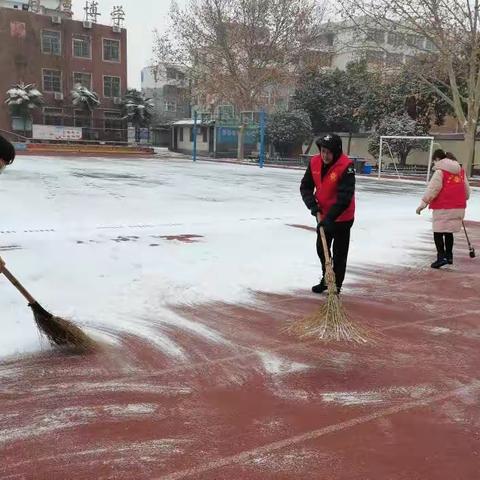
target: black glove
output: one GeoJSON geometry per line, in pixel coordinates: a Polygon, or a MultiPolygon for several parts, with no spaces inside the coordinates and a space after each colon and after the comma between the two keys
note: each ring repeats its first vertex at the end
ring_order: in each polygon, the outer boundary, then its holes
{"type": "Polygon", "coordinates": [[[312,216],[317,217],[318,213],[319,213],[319,209],[318,205],[316,205],[310,209],[312,216]]]}
{"type": "Polygon", "coordinates": [[[329,217],[325,217],[317,226],[317,233],[320,234],[320,227],[323,227],[324,231],[329,234],[334,232],[333,231],[335,226],[335,222],[332,221],[329,217]]]}

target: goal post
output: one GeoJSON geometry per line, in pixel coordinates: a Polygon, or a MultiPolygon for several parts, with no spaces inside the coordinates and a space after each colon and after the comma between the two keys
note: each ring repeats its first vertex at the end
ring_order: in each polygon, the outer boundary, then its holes
{"type": "Polygon", "coordinates": [[[381,136],[380,139],[379,153],[378,168],[378,179],[381,179],[384,149],[384,145],[388,145],[388,140],[422,140],[430,142],[427,175],[427,184],[430,179],[430,177],[432,166],[432,159],[434,150],[434,146],[435,138],[432,136],[381,136]]]}

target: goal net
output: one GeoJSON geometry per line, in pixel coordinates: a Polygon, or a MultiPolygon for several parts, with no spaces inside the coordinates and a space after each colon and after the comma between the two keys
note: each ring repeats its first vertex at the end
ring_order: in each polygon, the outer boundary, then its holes
{"type": "Polygon", "coordinates": [[[417,176],[426,174],[426,180],[429,181],[431,173],[432,163],[432,159],[434,148],[434,137],[428,136],[381,136],[380,139],[378,169],[378,178],[380,179],[384,176],[389,176],[393,175],[399,178],[403,176],[417,176]],[[427,161],[422,165],[416,165],[400,166],[398,159],[394,152],[398,150],[399,144],[406,143],[413,144],[413,149],[418,150],[426,149],[425,155],[429,155],[427,161]]]}

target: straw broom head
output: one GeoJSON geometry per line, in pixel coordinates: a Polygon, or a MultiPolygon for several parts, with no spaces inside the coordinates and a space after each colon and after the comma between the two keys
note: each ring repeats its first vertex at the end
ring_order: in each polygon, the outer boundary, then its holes
{"type": "Polygon", "coordinates": [[[326,302],[318,311],[302,320],[290,326],[289,332],[301,338],[314,338],[322,341],[329,342],[334,341],[339,342],[343,341],[352,342],[363,344],[367,343],[367,337],[365,333],[351,322],[342,304],[339,296],[336,291],[329,291],[326,302]]]}
{"type": "Polygon", "coordinates": [[[350,320],[341,302],[337,288],[335,275],[323,227],[319,227],[319,233],[321,238],[325,256],[326,266],[326,273],[325,278],[328,290],[327,302],[314,314],[291,326],[288,331],[301,338],[316,338],[322,341],[346,341],[359,343],[363,344],[367,342],[366,335],[356,326],[350,320]]]}
{"type": "Polygon", "coordinates": [[[53,315],[46,311],[42,306],[35,302],[29,305],[33,312],[35,321],[39,329],[47,338],[52,345],[68,348],[83,352],[92,352],[98,348],[98,344],[73,323],[65,319],[53,315]]]}

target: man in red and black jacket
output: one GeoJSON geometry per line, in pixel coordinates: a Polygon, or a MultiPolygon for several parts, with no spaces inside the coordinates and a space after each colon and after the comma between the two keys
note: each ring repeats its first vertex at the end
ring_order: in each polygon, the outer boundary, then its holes
{"type": "MultiPolygon", "coordinates": [[[[333,242],[333,261],[338,291],[340,292],[345,278],[350,241],[350,232],[354,222],[355,210],[355,171],[353,163],[343,151],[341,138],[337,135],[331,134],[316,142],[321,153],[312,158],[302,181],[300,190],[304,203],[314,216],[320,220],[318,226],[323,226],[326,236],[330,250],[333,242]]],[[[322,263],[323,277],[319,285],[313,286],[312,291],[319,294],[325,292],[328,288],[325,281],[325,257],[320,236],[318,234],[317,243],[317,252],[322,263]]]]}

